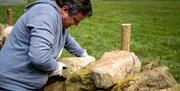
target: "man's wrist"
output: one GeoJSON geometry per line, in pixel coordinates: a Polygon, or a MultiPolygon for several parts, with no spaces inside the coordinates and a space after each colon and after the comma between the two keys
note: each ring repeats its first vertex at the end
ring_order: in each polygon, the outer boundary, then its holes
{"type": "Polygon", "coordinates": [[[64,63],[58,62],[57,63],[57,69],[50,74],[49,77],[52,76],[53,76],[57,75],[62,76],[62,72],[63,68],[67,68],[67,67],[64,63]]]}
{"type": "Polygon", "coordinates": [[[86,50],[82,53],[81,57],[85,57],[89,55],[88,54],[86,50]]]}

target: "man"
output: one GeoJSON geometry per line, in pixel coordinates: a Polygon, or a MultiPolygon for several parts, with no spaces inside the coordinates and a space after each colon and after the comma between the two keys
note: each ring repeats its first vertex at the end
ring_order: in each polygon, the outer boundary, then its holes
{"type": "Polygon", "coordinates": [[[58,54],[62,52],[63,48],[67,49],[71,53],[78,57],[84,56],[88,56],[85,50],[81,48],[79,44],[68,34],[67,28],[73,25],[78,25],[84,18],[92,15],[92,9],[90,0],[58,0],[54,1],[44,0],[39,0],[28,6],[27,7],[25,12],[19,19],[16,23],[9,37],[0,52],[0,90],[23,91],[32,91],[40,89],[48,80],[48,76],[59,75],[61,76],[63,67],[66,65],[57,61],[58,54]]]}

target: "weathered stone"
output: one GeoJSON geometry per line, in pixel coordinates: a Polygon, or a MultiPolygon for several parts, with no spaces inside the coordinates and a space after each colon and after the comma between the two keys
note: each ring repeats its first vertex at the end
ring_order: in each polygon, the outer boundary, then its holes
{"type": "Polygon", "coordinates": [[[76,71],[83,68],[84,67],[85,67],[90,63],[95,61],[95,58],[90,56],[86,57],[74,57],[62,58],[60,61],[66,64],[68,68],[67,70],[63,71],[63,76],[66,77],[70,74],[71,74],[76,71]]]}
{"type": "Polygon", "coordinates": [[[66,90],[64,91],[97,91],[95,90],[96,88],[94,84],[93,79],[91,77],[91,72],[90,68],[93,66],[93,62],[92,64],[85,68],[79,70],[70,75],[65,82],[66,90]]]}
{"type": "Polygon", "coordinates": [[[2,32],[4,36],[8,36],[11,32],[13,28],[13,26],[9,26],[5,27],[2,31],[2,32]]]}
{"type": "Polygon", "coordinates": [[[0,24],[0,49],[2,47],[9,35],[12,30],[13,26],[7,26],[0,24]],[[5,27],[5,28],[4,29],[4,27],[5,27]]]}
{"type": "Polygon", "coordinates": [[[63,77],[56,76],[49,78],[49,79],[47,83],[42,89],[44,91],[65,91],[65,88],[64,83],[65,85],[64,79],[61,78],[63,77]]]}
{"type": "Polygon", "coordinates": [[[164,66],[160,67],[157,67],[153,69],[143,71],[142,73],[137,74],[134,76],[130,76],[125,79],[120,81],[112,90],[113,91],[158,91],[162,89],[170,88],[178,84],[176,82],[175,80],[170,73],[168,68],[164,66]]]}
{"type": "Polygon", "coordinates": [[[3,24],[0,24],[0,49],[3,45],[3,34],[2,33],[4,26],[3,24]]]}
{"type": "Polygon", "coordinates": [[[118,50],[117,51],[109,52],[105,53],[102,57],[98,62],[97,65],[96,63],[92,69],[92,77],[97,88],[102,88],[107,89],[118,83],[120,80],[125,79],[128,75],[133,73],[136,72],[140,71],[141,63],[137,57],[137,56],[133,55],[135,54],[131,52],[122,51],[118,50]]]}
{"type": "Polygon", "coordinates": [[[61,78],[57,76],[58,77],[51,77],[48,82],[44,88],[44,91],[84,91],[86,89],[88,91],[94,91],[95,87],[92,80],[91,81],[90,69],[89,71],[90,66],[86,67],[84,67],[91,63],[95,61],[95,58],[89,57],[71,57],[69,58],[64,58],[60,61],[62,62],[66,64],[67,64],[68,68],[69,69],[64,70],[63,73],[63,77],[64,77],[68,78],[64,81],[64,78],[63,80],[61,76],[61,78]]]}
{"type": "Polygon", "coordinates": [[[141,68],[141,71],[151,70],[155,68],[160,66],[160,61],[151,61],[150,63],[146,65],[141,68]]]}

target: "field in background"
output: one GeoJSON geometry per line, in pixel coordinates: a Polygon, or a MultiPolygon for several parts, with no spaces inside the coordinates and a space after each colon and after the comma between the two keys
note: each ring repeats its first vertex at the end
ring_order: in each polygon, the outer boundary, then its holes
{"type": "MultiPolygon", "coordinates": [[[[180,1],[176,0],[147,0],[107,0],[93,0],[93,5],[94,11],[93,16],[84,20],[78,27],[74,27],[74,26],[70,28],[70,32],[75,39],[80,43],[82,47],[86,48],[90,55],[95,56],[98,60],[102,56],[104,52],[116,50],[120,48],[120,31],[122,23],[130,23],[132,24],[131,47],[131,51],[135,52],[135,53],[141,60],[145,64],[150,61],[155,60],[159,60],[161,64],[168,66],[176,79],[180,82],[180,69],[179,71],[180,65],[180,1]]],[[[23,9],[24,5],[19,6],[0,6],[0,22],[5,24],[6,16],[6,9],[10,7],[13,8],[14,14],[14,21],[23,13],[23,9]]],[[[72,56],[65,51],[62,57],[68,56],[72,56]]]]}

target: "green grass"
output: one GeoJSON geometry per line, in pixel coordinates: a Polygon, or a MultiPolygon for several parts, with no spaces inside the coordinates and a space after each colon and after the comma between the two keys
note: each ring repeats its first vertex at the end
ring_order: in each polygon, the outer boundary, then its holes
{"type": "MultiPolygon", "coordinates": [[[[73,27],[69,29],[73,37],[80,43],[82,47],[86,48],[90,55],[95,56],[98,60],[105,52],[120,49],[120,32],[122,23],[132,23],[131,46],[131,51],[135,52],[135,53],[141,60],[143,65],[152,60],[160,60],[161,64],[169,67],[171,72],[178,82],[180,82],[180,24],[180,1],[176,0],[136,0],[92,0],[93,4],[94,12],[93,16],[82,21],[78,27],[73,27]]],[[[14,11],[14,15],[15,21],[22,14],[24,6],[11,6],[14,11]]],[[[6,10],[9,6],[5,7],[0,6],[0,22],[5,23],[5,14],[6,10]]],[[[65,51],[63,56],[72,56],[65,51]]]]}

